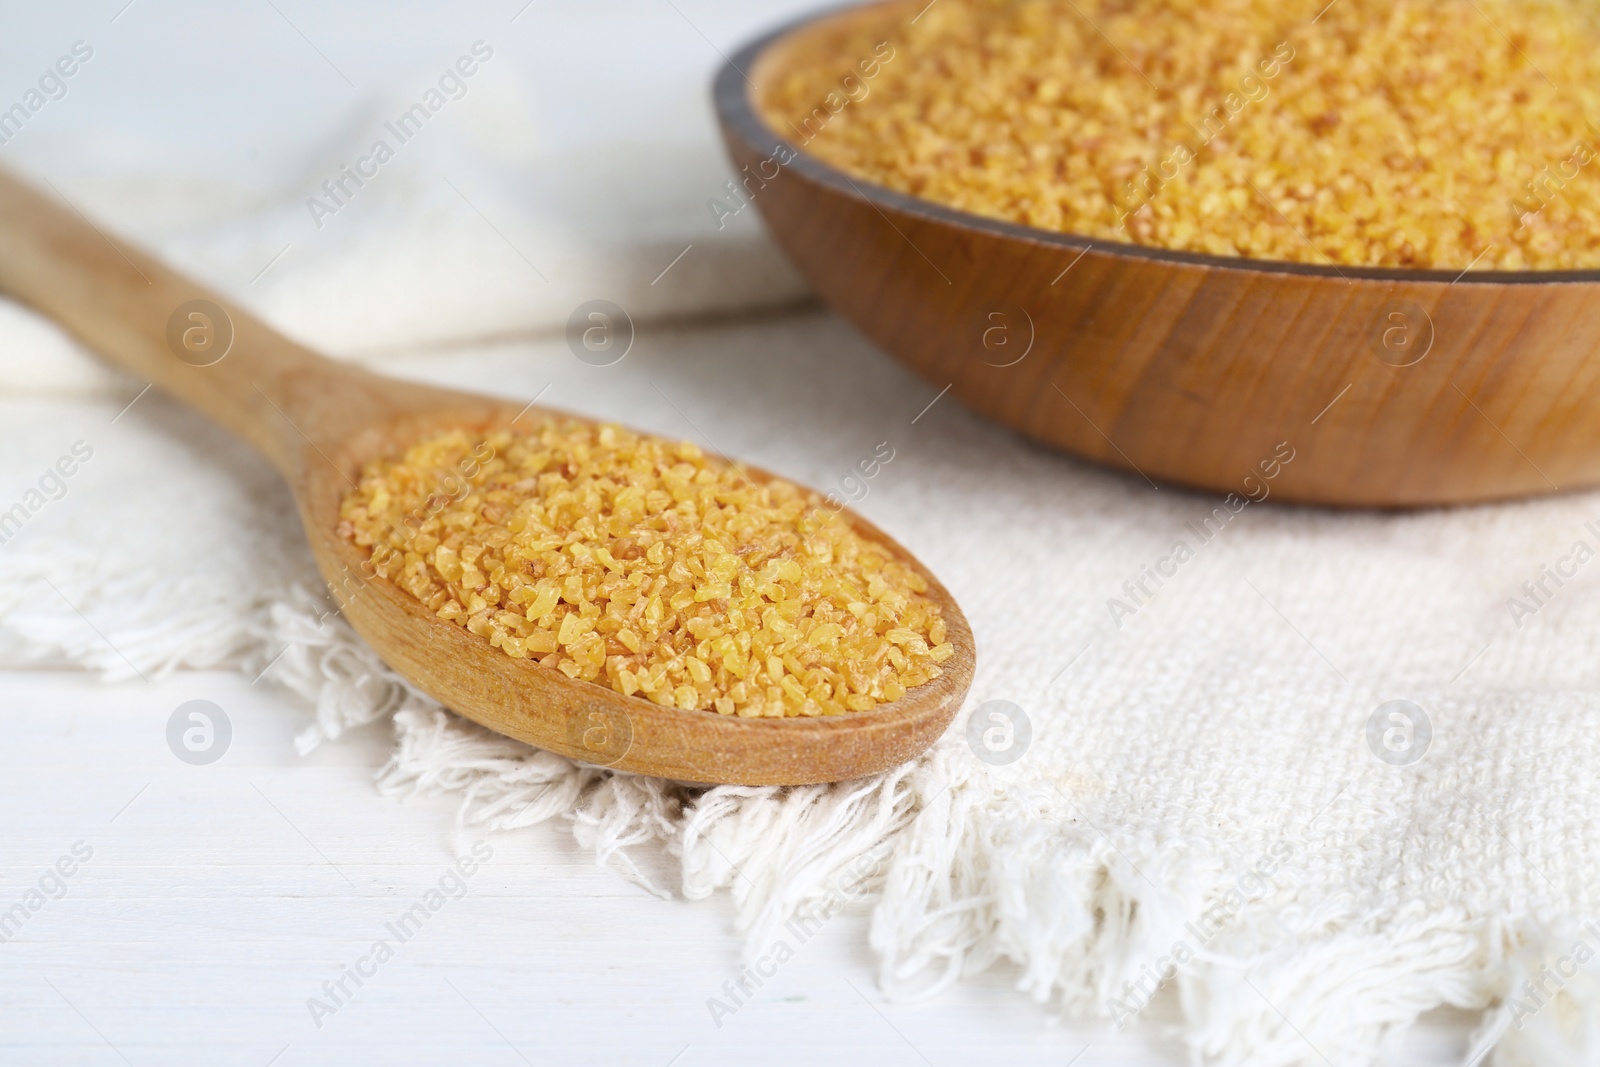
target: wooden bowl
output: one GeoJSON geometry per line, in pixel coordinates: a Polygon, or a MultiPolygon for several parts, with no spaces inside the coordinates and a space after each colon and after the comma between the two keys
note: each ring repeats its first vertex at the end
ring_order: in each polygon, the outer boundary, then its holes
{"type": "Polygon", "coordinates": [[[962,212],[883,188],[823,163],[767,124],[750,95],[782,69],[795,42],[864,18],[882,24],[881,38],[904,48],[906,26],[927,0],[894,1],[817,15],[782,28],[742,48],[717,75],[713,92],[723,134],[749,200],[822,298],[882,348],[918,372],[933,387],[1038,441],[1144,477],[1245,496],[1353,506],[1399,506],[1465,503],[1584,487],[1600,481],[1600,271],[1423,271],[1310,265],[1169,251],[1035,229],[962,212]]]}

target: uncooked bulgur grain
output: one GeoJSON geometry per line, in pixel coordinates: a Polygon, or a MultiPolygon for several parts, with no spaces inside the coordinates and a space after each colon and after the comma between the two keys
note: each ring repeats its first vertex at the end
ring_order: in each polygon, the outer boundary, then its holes
{"type": "Polygon", "coordinates": [[[709,458],[690,442],[676,444],[609,426],[553,421],[530,433],[499,431],[480,438],[455,430],[417,441],[398,459],[370,463],[342,505],[339,533],[369,551],[373,569],[433,610],[512,656],[666,706],[744,716],[830,715],[868,710],[938,676],[953,650],[924,578],[883,546],[863,537],[812,494],[783,481],[752,482],[741,469],[709,458]]]}
{"type": "Polygon", "coordinates": [[[1227,256],[1401,268],[1556,269],[1600,267],[1600,131],[1589,118],[1600,119],[1600,6],[1586,0],[1033,0],[943,0],[910,23],[921,2],[895,5],[844,28],[828,27],[801,37],[761,75],[760,110],[797,145],[846,171],[896,190],[989,217],[1096,238],[1227,256]],[[840,68],[888,39],[896,57],[847,104],[837,91],[840,68]]]}

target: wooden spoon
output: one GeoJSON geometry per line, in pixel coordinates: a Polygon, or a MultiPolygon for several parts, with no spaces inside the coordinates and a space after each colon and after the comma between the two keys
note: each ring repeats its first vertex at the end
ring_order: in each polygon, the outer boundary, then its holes
{"type": "Polygon", "coordinates": [[[880,347],[974,409],[1034,439],[1149,478],[1245,496],[1348,506],[1409,506],[1480,501],[1600,485],[1600,271],[1400,270],[1252,260],[1172,251],[1033,228],[980,216],[901,193],[845,173],[810,151],[876,103],[914,48],[913,25],[928,0],[894,0],[806,16],[738,50],[719,72],[714,96],[725,139],[749,200],[822,299],[880,347]],[[779,85],[788,70],[828,53],[843,73],[870,54],[844,54],[856,28],[897,50],[874,82],[853,71],[871,94],[847,103],[838,91],[809,115],[777,119],[763,113],[758,87],[779,85]]]}
{"type": "MultiPolygon", "coordinates": [[[[315,559],[351,624],[392,667],[439,702],[492,730],[572,758],[639,773],[698,783],[803,784],[849,779],[882,770],[918,755],[944,731],[970,686],[974,663],[972,634],[958,606],[941,584],[903,548],[858,515],[845,513],[858,532],[888,548],[927,577],[929,597],[940,605],[954,652],[939,678],[871,711],[824,718],[748,719],[667,708],[506,655],[458,625],[437,618],[415,599],[382,578],[362,578],[366,553],[336,534],[340,501],[368,460],[397,453],[424,433],[455,426],[478,434],[544,415],[573,416],[489,397],[387,379],[328,359],[280,335],[252,315],[94,227],[87,218],[0,172],[0,288],[62,324],[85,344],[185,401],[251,443],[279,470],[293,491],[315,559]]],[[[756,481],[772,477],[752,468],[756,481]]]]}

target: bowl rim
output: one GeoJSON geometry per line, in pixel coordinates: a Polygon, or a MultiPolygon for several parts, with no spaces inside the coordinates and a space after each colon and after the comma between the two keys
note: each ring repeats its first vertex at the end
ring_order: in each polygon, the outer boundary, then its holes
{"type": "Polygon", "coordinates": [[[831,5],[784,22],[741,46],[724,61],[713,78],[713,106],[724,128],[755,147],[771,143],[773,153],[786,146],[794,157],[781,165],[849,197],[904,214],[976,232],[1086,253],[1094,251],[1130,258],[1240,272],[1300,275],[1351,282],[1368,281],[1468,284],[1600,283],[1600,269],[1580,270],[1455,270],[1348,266],[1215,255],[1122,242],[1039,228],[980,215],[900,192],[865,179],[858,179],[810,154],[770,127],[758,112],[748,90],[754,87],[747,75],[768,48],[797,31],[860,10],[906,4],[906,0],[874,0],[870,2],[831,5]]]}

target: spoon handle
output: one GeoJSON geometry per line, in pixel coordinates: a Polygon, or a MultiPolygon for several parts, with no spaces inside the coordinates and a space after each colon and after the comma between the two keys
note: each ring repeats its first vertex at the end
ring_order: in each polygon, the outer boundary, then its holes
{"type": "Polygon", "coordinates": [[[166,390],[250,442],[293,482],[309,449],[332,439],[333,425],[395,408],[396,384],[332,361],[287,338],[223,296],[187,278],[91,222],[51,184],[59,200],[0,169],[0,290],[56,321],[87,346],[136,375],[166,390]]]}
{"type": "MultiPolygon", "coordinates": [[[[255,445],[283,473],[293,492],[313,555],[349,622],[380,656],[422,692],[490,729],[570,757],[627,771],[695,782],[801,785],[861,777],[911,759],[935,741],[958,710],[972,679],[972,635],[954,599],[926,570],[928,596],[939,604],[956,652],[940,677],[866,714],[822,718],[748,719],[658,705],[503,653],[477,634],[442,618],[412,594],[371,572],[368,551],[339,533],[342,500],[365,462],[401,451],[421,433],[450,427],[475,433],[509,428],[530,411],[557,414],[519,402],[387,379],[328,360],[279,334],[252,315],[103,231],[78,212],[0,170],[0,289],[31,305],[109,358],[189,403],[255,445]]],[[[910,553],[858,516],[850,517],[858,533],[898,558],[915,563],[910,553]]]]}

